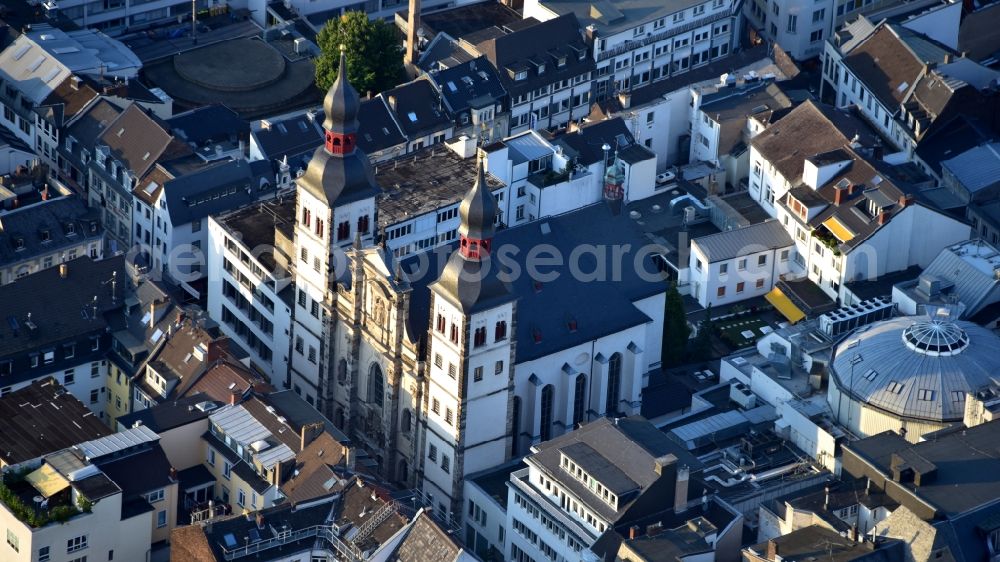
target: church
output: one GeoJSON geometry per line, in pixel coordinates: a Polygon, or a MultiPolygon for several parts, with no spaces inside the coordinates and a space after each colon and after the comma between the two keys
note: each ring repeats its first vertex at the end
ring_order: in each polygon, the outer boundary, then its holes
{"type": "Polygon", "coordinates": [[[609,171],[599,204],[514,227],[497,229],[498,203],[487,186],[500,180],[487,176],[480,153],[475,177],[459,207],[460,225],[454,243],[397,259],[376,239],[377,205],[381,191],[366,155],[357,147],[359,96],[348,82],[343,56],[338,77],[325,98],[325,141],[296,182],[293,226],[287,258],[292,297],[287,385],[314,400],[318,408],[367,452],[380,474],[402,486],[419,488],[438,514],[458,518],[464,476],[528,453],[531,445],[571,431],[577,424],[604,416],[637,414],[645,375],[658,366],[666,284],[651,258],[654,252],[633,219],[621,211],[620,175],[609,171]]]}

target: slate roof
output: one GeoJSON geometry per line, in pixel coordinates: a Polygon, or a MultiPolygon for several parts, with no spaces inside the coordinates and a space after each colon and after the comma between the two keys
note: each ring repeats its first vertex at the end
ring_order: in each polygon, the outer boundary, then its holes
{"type": "Polygon", "coordinates": [[[382,98],[393,114],[395,119],[408,138],[415,138],[431,134],[448,128],[452,123],[450,118],[444,110],[440,96],[430,81],[423,79],[418,79],[383,92],[378,97],[382,98]]]}
{"type": "Polygon", "coordinates": [[[553,142],[567,149],[569,154],[576,157],[579,163],[586,166],[602,161],[604,157],[602,145],[606,143],[611,147],[609,157],[617,150],[619,158],[633,164],[637,162],[655,158],[655,154],[645,147],[637,143],[628,128],[624,119],[619,117],[587,124],[575,132],[568,132],[558,135],[553,142]]]}
{"type": "Polygon", "coordinates": [[[455,114],[473,109],[481,108],[498,103],[505,97],[506,92],[495,69],[484,56],[462,63],[453,65],[449,68],[430,72],[429,79],[435,83],[448,108],[455,114]]]}
{"type": "Polygon", "coordinates": [[[214,408],[203,410],[196,407],[197,405],[207,401],[211,402],[211,398],[204,394],[194,394],[172,401],[165,402],[118,417],[116,421],[122,427],[131,428],[138,422],[156,432],[160,433],[207,418],[215,409],[223,404],[219,402],[212,402],[214,408]]]}
{"type": "MultiPolygon", "coordinates": [[[[260,511],[264,524],[263,529],[258,529],[256,519],[238,515],[213,519],[211,527],[194,525],[176,528],[171,535],[171,558],[176,550],[180,560],[187,562],[214,562],[224,560],[224,549],[227,542],[233,546],[244,544],[244,538],[256,534],[262,541],[275,538],[286,528],[293,531],[325,524],[336,500],[332,496],[325,499],[294,506],[289,502],[260,511]]],[[[315,545],[316,536],[310,535],[301,540],[287,542],[281,546],[267,549],[268,556],[280,557],[308,551],[315,545]]]]}
{"type": "Polygon", "coordinates": [[[792,246],[794,242],[778,220],[770,220],[764,222],[695,239],[691,242],[698,246],[710,263],[715,263],[767,250],[773,250],[792,246]]]}
{"type": "Polygon", "coordinates": [[[494,36],[479,42],[475,45],[476,50],[486,56],[495,66],[506,91],[513,97],[561,80],[568,79],[593,70],[595,65],[582,38],[580,25],[575,14],[568,13],[547,21],[534,24],[509,33],[496,27],[494,36]],[[513,78],[516,69],[528,70],[526,79],[517,81],[513,78]],[[555,61],[557,55],[566,56],[566,65],[562,68],[558,68],[555,61]],[[544,63],[546,67],[544,74],[539,75],[534,63],[544,63]]]}
{"type": "MultiPolygon", "coordinates": [[[[0,287],[0,302],[4,303],[0,325],[0,357],[32,349],[39,349],[55,343],[102,331],[108,326],[103,314],[122,307],[127,288],[128,279],[125,269],[125,255],[95,261],[86,256],[67,262],[68,278],[61,278],[57,267],[38,272],[0,287]],[[110,280],[116,271],[118,283],[113,298],[110,280]],[[91,312],[96,295],[97,318],[90,312],[85,318],[82,312],[85,308],[91,312]],[[34,334],[25,324],[28,313],[37,329],[34,334]],[[18,329],[13,330],[11,318],[15,319],[18,329]]],[[[30,373],[23,373],[15,379],[30,378],[30,373]]]]}
{"type": "Polygon", "coordinates": [[[925,137],[921,140],[916,149],[916,154],[935,174],[940,174],[942,162],[989,141],[996,140],[996,135],[981,121],[964,114],[960,115],[936,127],[925,137]]]}
{"type": "Polygon", "coordinates": [[[971,515],[988,506],[1000,506],[1000,482],[995,478],[983,478],[983,475],[992,475],[1000,471],[1000,452],[995,445],[1000,439],[1000,421],[993,421],[962,430],[941,432],[933,439],[914,444],[893,432],[885,432],[845,444],[845,448],[863,459],[891,481],[892,477],[891,463],[894,455],[936,468],[933,478],[924,479],[918,487],[914,482],[895,483],[938,510],[943,519],[954,520],[964,514],[971,515]]]}
{"type": "Polygon", "coordinates": [[[672,453],[677,459],[678,465],[687,465],[694,470],[701,466],[698,461],[640,416],[616,420],[601,418],[584,425],[578,429],[535,446],[536,450],[526,461],[540,468],[546,475],[569,489],[594,512],[613,522],[623,516],[638,497],[659,478],[655,466],[656,459],[672,453]],[[617,511],[600,498],[583,483],[568,474],[560,467],[562,453],[578,454],[584,447],[587,455],[596,461],[588,464],[590,475],[604,485],[629,484],[618,488],[623,490],[628,487],[630,493],[619,498],[617,511]]]}
{"type": "Polygon", "coordinates": [[[909,342],[907,330],[922,326],[931,321],[926,317],[899,317],[870,325],[853,332],[836,347],[829,369],[842,391],[865,403],[899,417],[939,422],[961,421],[964,415],[965,394],[990,385],[1000,386],[1000,377],[995,368],[1000,363],[1000,338],[985,328],[965,321],[947,322],[941,326],[932,325],[946,341],[953,335],[967,338],[968,346],[950,355],[934,355],[916,351],[909,342]],[[929,398],[921,392],[928,391],[932,393],[929,398]]]}
{"type": "Polygon", "coordinates": [[[37,258],[42,255],[55,254],[62,248],[75,247],[88,240],[100,240],[103,235],[96,212],[87,208],[83,201],[76,195],[69,195],[23,207],[4,213],[0,213],[0,265],[12,264],[37,258]],[[18,240],[22,245],[20,250],[17,245],[18,240]]]}
{"type": "Polygon", "coordinates": [[[199,145],[218,142],[233,137],[242,139],[249,135],[250,129],[250,124],[231,109],[221,104],[212,104],[177,114],[168,119],[167,122],[174,135],[187,142],[199,145]]]}
{"type": "Polygon", "coordinates": [[[4,429],[0,434],[0,458],[5,464],[12,465],[40,457],[83,442],[111,434],[110,429],[85,406],[51,377],[34,381],[29,385],[0,397],[0,419],[4,419],[4,429]]]}
{"type": "MultiPolygon", "coordinates": [[[[596,281],[578,282],[566,267],[552,269],[559,274],[555,280],[536,283],[526,271],[524,261],[529,250],[539,244],[553,244],[563,256],[570,256],[573,249],[585,244],[630,245],[633,249],[641,247],[647,242],[636,224],[626,214],[614,215],[603,202],[576,211],[497,232],[493,241],[494,254],[499,255],[504,247],[520,250],[510,259],[518,264],[522,274],[511,280],[512,296],[518,300],[518,316],[516,358],[518,362],[524,362],[625,329],[650,322],[650,318],[632,303],[664,291],[663,282],[650,280],[656,276],[653,264],[642,262],[651,277],[644,281],[632,266],[622,268],[622,279],[613,283],[596,281]],[[575,321],[575,330],[568,324],[571,319],[575,321]],[[586,302],[589,306],[581,307],[580,302],[586,302]]],[[[407,328],[408,337],[415,340],[428,331],[430,294],[425,286],[436,279],[451,251],[456,253],[456,245],[448,245],[440,250],[404,258],[402,268],[413,289],[407,328]]],[[[580,256],[580,271],[592,271],[599,265],[591,254],[580,256]]],[[[605,261],[606,271],[611,272],[612,265],[605,261]]]]}
{"type": "Polygon", "coordinates": [[[143,496],[148,493],[164,488],[173,483],[170,477],[171,465],[159,443],[155,443],[152,447],[140,452],[122,457],[115,457],[108,460],[100,460],[95,463],[103,473],[119,486],[123,493],[123,501],[133,498],[143,496]]]}
{"type": "Polygon", "coordinates": [[[197,170],[169,180],[164,186],[163,192],[171,222],[174,226],[186,224],[214,215],[244,207],[256,200],[261,195],[261,178],[255,176],[248,162],[244,160],[227,160],[212,163],[197,170]]]}
{"type": "MultiPolygon", "coordinates": [[[[266,159],[278,160],[287,156],[293,171],[298,167],[304,167],[317,147],[323,143],[323,131],[320,125],[325,118],[325,113],[320,112],[307,113],[280,120],[269,120],[269,126],[258,128],[252,132],[266,159]]],[[[362,101],[358,115],[359,128],[357,136],[357,146],[368,155],[405,143],[406,139],[381,96],[370,99],[362,101]]]]}
{"type": "Polygon", "coordinates": [[[178,396],[187,396],[191,395],[204,396],[208,399],[221,402],[228,401],[233,392],[243,393],[250,389],[259,392],[266,393],[274,390],[272,386],[264,379],[241,364],[230,361],[224,361],[213,364],[199,377],[190,384],[179,390],[178,396]]]}

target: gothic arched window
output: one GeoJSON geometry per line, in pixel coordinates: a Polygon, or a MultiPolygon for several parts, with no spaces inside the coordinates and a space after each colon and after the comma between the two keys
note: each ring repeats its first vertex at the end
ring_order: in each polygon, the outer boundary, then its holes
{"type": "Polygon", "coordinates": [[[370,366],[367,387],[367,399],[370,404],[382,407],[384,396],[384,385],[382,371],[378,363],[374,363],[370,366]]]}
{"type": "Polygon", "coordinates": [[[551,430],[553,419],[553,412],[554,390],[554,386],[550,384],[543,387],[541,394],[540,415],[540,438],[543,442],[548,440],[552,437],[551,430]]]}
{"type": "Polygon", "coordinates": [[[618,411],[618,406],[620,399],[621,372],[622,364],[621,366],[622,357],[620,353],[615,353],[610,358],[608,364],[608,386],[605,413],[608,416],[614,416],[618,411]]]}

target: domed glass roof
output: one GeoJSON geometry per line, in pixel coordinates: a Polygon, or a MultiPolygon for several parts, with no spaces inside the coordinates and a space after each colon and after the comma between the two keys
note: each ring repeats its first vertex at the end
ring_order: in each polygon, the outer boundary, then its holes
{"type": "Polygon", "coordinates": [[[969,338],[966,332],[953,322],[938,320],[929,320],[915,323],[904,329],[902,336],[905,343],[911,350],[929,355],[951,355],[960,353],[969,346],[969,338]]]}
{"type": "Polygon", "coordinates": [[[964,414],[965,394],[989,387],[1000,387],[1000,337],[975,323],[923,317],[898,317],[861,327],[846,337],[836,348],[830,367],[831,384],[854,399],[901,417],[942,422],[961,420],[964,414]]]}

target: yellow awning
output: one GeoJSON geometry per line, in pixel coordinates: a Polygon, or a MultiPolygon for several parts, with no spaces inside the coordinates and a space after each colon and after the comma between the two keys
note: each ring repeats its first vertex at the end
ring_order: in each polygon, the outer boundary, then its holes
{"type": "Polygon", "coordinates": [[[26,480],[45,497],[49,498],[63,490],[69,486],[69,482],[48,464],[43,464],[40,468],[30,473],[26,476],[26,480]]]}
{"type": "Polygon", "coordinates": [[[769,293],[765,295],[766,300],[772,304],[775,308],[793,324],[801,320],[806,316],[778,287],[774,287],[769,293]]]}
{"type": "Polygon", "coordinates": [[[855,234],[851,232],[851,230],[835,217],[831,217],[822,223],[828,229],[842,242],[847,242],[854,238],[855,234]]]}

